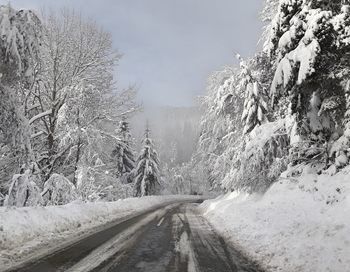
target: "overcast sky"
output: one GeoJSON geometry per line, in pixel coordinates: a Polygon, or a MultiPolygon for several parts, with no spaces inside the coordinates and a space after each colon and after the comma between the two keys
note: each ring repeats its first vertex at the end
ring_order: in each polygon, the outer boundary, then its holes
{"type": "MultiPolygon", "coordinates": [[[[117,79],[120,86],[125,87],[135,82],[139,88],[139,97],[146,105],[150,103],[158,105],[186,106],[191,105],[196,97],[205,93],[206,80],[209,74],[226,65],[236,63],[235,54],[239,53],[243,56],[250,56],[256,52],[258,39],[262,29],[262,25],[259,19],[259,14],[263,0],[10,0],[11,4],[16,8],[27,8],[39,10],[43,7],[56,9],[65,6],[70,7],[82,12],[82,14],[95,20],[106,29],[112,33],[115,47],[124,55],[117,70],[117,79]]],[[[3,4],[9,2],[0,0],[3,4]]]]}

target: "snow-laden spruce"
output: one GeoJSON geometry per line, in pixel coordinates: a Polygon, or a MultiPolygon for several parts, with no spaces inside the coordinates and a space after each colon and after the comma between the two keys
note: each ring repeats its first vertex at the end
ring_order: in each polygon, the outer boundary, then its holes
{"type": "Polygon", "coordinates": [[[241,82],[240,83],[241,87],[244,91],[245,100],[244,103],[244,109],[242,115],[242,121],[244,125],[243,133],[245,134],[250,132],[257,126],[267,121],[266,115],[268,111],[268,108],[266,95],[259,82],[259,78],[255,78],[255,75],[253,75],[253,70],[247,65],[243,59],[239,57],[240,61],[240,66],[241,70],[240,77],[241,82]]]}
{"type": "MultiPolygon", "coordinates": [[[[339,161],[338,157],[343,161],[347,153],[345,149],[340,150],[336,153],[330,154],[329,151],[333,143],[343,136],[347,126],[346,112],[348,105],[348,79],[349,69],[347,52],[350,48],[350,26],[350,10],[349,5],[340,0],[332,1],[318,1],[302,0],[284,1],[280,0],[277,12],[271,23],[269,35],[264,49],[275,63],[275,71],[271,86],[271,102],[276,109],[286,108],[283,112],[290,120],[287,131],[289,131],[292,145],[291,158],[294,163],[301,163],[309,161],[322,162],[326,168],[329,161],[339,161]]],[[[346,163],[337,166],[343,167],[346,163]]]]}
{"type": "Polygon", "coordinates": [[[135,196],[141,197],[151,195],[157,194],[160,188],[159,167],[159,161],[157,152],[154,148],[153,143],[150,137],[150,130],[148,124],[145,133],[145,137],[143,141],[143,145],[142,150],[140,154],[136,163],[135,174],[134,172],[135,178],[135,196]]]}
{"type": "Polygon", "coordinates": [[[119,143],[117,145],[113,151],[113,155],[117,161],[117,169],[118,173],[126,183],[132,183],[132,171],[135,167],[134,152],[132,148],[133,144],[133,140],[130,131],[129,124],[126,120],[122,120],[119,125],[118,129],[117,134],[120,139],[119,143]]]}

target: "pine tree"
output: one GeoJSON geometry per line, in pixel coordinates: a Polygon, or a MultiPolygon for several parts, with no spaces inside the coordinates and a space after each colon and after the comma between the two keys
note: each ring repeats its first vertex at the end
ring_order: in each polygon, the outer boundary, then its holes
{"type": "Polygon", "coordinates": [[[120,143],[118,143],[117,147],[114,149],[113,154],[117,159],[117,170],[120,176],[125,175],[123,174],[129,173],[134,169],[135,165],[135,161],[133,152],[132,147],[132,139],[130,131],[129,124],[126,120],[121,120],[119,128],[117,134],[120,139],[120,143]]]}
{"type": "Polygon", "coordinates": [[[341,61],[344,50],[349,49],[349,19],[350,11],[348,6],[342,5],[340,0],[330,1],[298,0],[291,1],[280,1],[277,13],[270,27],[271,32],[266,43],[265,49],[270,55],[275,62],[276,68],[273,81],[271,87],[271,94],[273,98],[273,103],[276,103],[281,96],[289,96],[291,101],[291,110],[292,114],[297,114],[299,121],[305,116],[309,109],[310,105],[310,101],[315,92],[319,90],[319,94],[321,102],[333,96],[343,96],[344,92],[339,87],[339,79],[333,73],[335,67],[341,61]]]}
{"type": "Polygon", "coordinates": [[[154,149],[152,141],[150,138],[150,131],[148,125],[147,125],[145,133],[145,138],[143,141],[143,147],[137,161],[137,165],[135,171],[135,183],[134,188],[135,192],[135,196],[140,197],[156,194],[158,189],[160,185],[159,170],[159,161],[157,152],[154,149]]]}
{"type": "MultiPolygon", "coordinates": [[[[242,115],[242,121],[244,125],[243,133],[245,134],[250,132],[257,126],[268,120],[266,116],[268,112],[267,99],[263,87],[260,83],[259,75],[254,75],[252,70],[246,62],[239,56],[241,70],[240,77],[241,79],[240,86],[244,93],[244,109],[242,115]]],[[[258,58],[257,58],[252,60],[257,67],[258,58]]]]}

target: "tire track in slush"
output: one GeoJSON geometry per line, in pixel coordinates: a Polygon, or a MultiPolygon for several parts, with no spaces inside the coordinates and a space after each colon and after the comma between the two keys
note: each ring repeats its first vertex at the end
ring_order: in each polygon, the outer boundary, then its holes
{"type": "Polygon", "coordinates": [[[135,241],[126,248],[122,257],[116,256],[108,261],[104,267],[99,267],[93,271],[111,272],[118,271],[139,272],[144,271],[161,272],[165,271],[170,272],[229,272],[234,271],[241,272],[252,272],[263,271],[254,264],[244,257],[241,253],[225,243],[223,238],[216,233],[211,226],[199,213],[195,204],[185,204],[168,211],[162,218],[155,220],[145,227],[143,231],[135,241]]]}
{"type": "Polygon", "coordinates": [[[58,271],[87,272],[141,272],[145,271],[160,272],[255,272],[263,271],[231,245],[225,243],[224,239],[218,235],[205,218],[201,216],[197,208],[198,204],[187,203],[185,204],[172,204],[129,219],[86,238],[71,246],[36,262],[28,263],[28,266],[11,271],[24,272],[58,271]]]}

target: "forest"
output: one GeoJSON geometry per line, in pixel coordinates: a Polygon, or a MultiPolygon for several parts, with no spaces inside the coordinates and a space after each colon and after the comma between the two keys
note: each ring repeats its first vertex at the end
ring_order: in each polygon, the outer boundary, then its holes
{"type": "Polygon", "coordinates": [[[342,1],[278,1],[268,0],[262,13],[262,19],[267,23],[261,40],[264,49],[251,58],[245,59],[237,55],[240,64],[239,68],[229,67],[212,74],[208,81],[208,95],[204,97],[203,104],[206,110],[202,119],[200,136],[197,151],[191,162],[191,167],[194,171],[203,173],[204,177],[199,177],[210,183],[212,187],[225,191],[238,190],[263,193],[280,178],[299,177],[303,172],[319,174],[334,175],[349,165],[350,129],[349,123],[350,111],[349,66],[350,27],[349,6],[342,1]]]}
{"type": "Polygon", "coordinates": [[[160,141],[163,165],[160,170],[158,155],[154,151],[146,127],[144,146],[139,159],[135,153],[135,140],[130,131],[130,120],[142,107],[136,102],[137,88],[119,89],[113,72],[121,57],[112,44],[110,34],[92,22],[68,9],[56,14],[43,14],[39,17],[31,11],[16,10],[9,6],[1,6],[1,53],[1,122],[0,191],[2,202],[8,205],[23,206],[55,204],[64,204],[78,198],[85,201],[105,200],[109,201],[135,195],[134,180],[142,181],[145,172],[154,172],[154,182],[159,188],[150,194],[160,193],[166,186],[168,191],[178,192],[177,183],[188,192],[213,190],[217,192],[239,190],[250,192],[264,192],[282,175],[286,178],[300,175],[304,171],[334,175],[349,164],[350,111],[349,84],[349,9],[342,1],[278,1],[268,0],[261,14],[266,26],[261,39],[263,50],[250,58],[244,59],[238,54],[239,67],[229,66],[212,74],[208,80],[208,95],[201,97],[202,119],[199,129],[193,123],[192,140],[198,133],[198,142],[191,158],[190,153],[177,163],[172,162],[174,155],[181,146],[168,136],[168,140],[160,141]],[[153,166],[145,170],[147,159],[153,166]],[[197,184],[196,189],[190,190],[190,183],[197,184]],[[166,145],[172,145],[170,153],[166,145]]]}
{"type": "MultiPolygon", "coordinates": [[[[259,14],[264,26],[256,54],[247,57],[233,51],[227,65],[209,75],[203,93],[191,107],[145,108],[138,98],[138,87],[131,82],[129,88],[121,88],[116,70],[123,56],[114,43],[110,32],[96,22],[70,8],[40,13],[25,9],[16,9],[9,4],[0,6],[0,242],[4,244],[4,250],[0,249],[0,260],[10,268],[24,253],[30,256],[30,246],[16,255],[15,251],[26,243],[55,243],[50,233],[65,239],[80,228],[80,235],[101,235],[101,225],[105,226],[103,237],[110,231],[110,239],[95,245],[88,244],[80,259],[73,264],[80,268],[72,271],[104,271],[106,262],[113,268],[110,257],[122,252],[120,271],[176,271],[234,271],[233,266],[244,271],[347,271],[350,266],[350,220],[345,216],[350,210],[350,0],[264,0],[259,14]],[[103,258],[94,256],[93,249],[99,249],[112,241],[121,248],[106,247],[103,258]],[[123,253],[136,255],[132,270],[123,253]],[[92,270],[83,270],[87,256],[92,270]],[[91,266],[95,257],[100,261],[98,269],[91,266]],[[139,258],[146,255],[155,258],[148,262],[139,258]],[[142,254],[137,252],[151,248],[158,250],[142,254]],[[117,230],[126,235],[116,236],[117,230]]],[[[60,254],[70,254],[60,250],[57,259],[66,260],[60,254]]],[[[52,270],[65,268],[66,263],[60,264],[52,270]]]]}
{"type": "Polygon", "coordinates": [[[145,135],[144,149],[138,161],[134,153],[128,118],[141,107],[135,102],[136,91],[133,87],[123,90],[117,88],[113,72],[121,57],[113,47],[110,34],[101,28],[95,23],[84,18],[73,11],[66,9],[57,14],[52,13],[39,17],[31,11],[23,10],[18,11],[9,6],[1,6],[1,55],[0,176],[0,189],[1,203],[12,206],[27,206],[65,204],[78,199],[85,201],[94,201],[102,199],[110,201],[140,193],[134,191],[132,171],[138,173],[142,188],[157,185],[158,160],[148,136],[145,135]]]}

